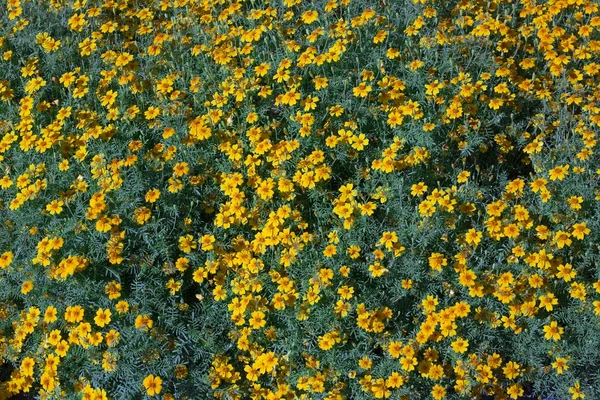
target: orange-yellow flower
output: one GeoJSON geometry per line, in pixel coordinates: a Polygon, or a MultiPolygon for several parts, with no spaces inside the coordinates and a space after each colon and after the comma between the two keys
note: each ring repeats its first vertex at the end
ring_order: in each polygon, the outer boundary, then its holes
{"type": "Polygon", "coordinates": [[[379,244],[384,245],[389,251],[393,246],[393,244],[398,242],[398,237],[396,232],[385,231],[387,232],[383,232],[382,236],[379,241],[379,244]]]}
{"type": "Polygon", "coordinates": [[[158,395],[161,391],[162,387],[162,380],[159,376],[149,375],[144,379],[143,384],[147,391],[147,394],[150,396],[158,395]]]}
{"type": "Polygon", "coordinates": [[[7,251],[0,255],[0,268],[5,268],[9,266],[7,265],[10,265],[12,261],[14,256],[12,252],[11,251],[7,251]]]}
{"type": "Polygon", "coordinates": [[[566,370],[569,368],[567,364],[568,360],[567,358],[560,357],[556,357],[555,361],[552,363],[552,367],[557,370],[557,374],[561,374],[566,370]]]}
{"type": "Polygon", "coordinates": [[[372,87],[364,82],[361,82],[357,87],[353,88],[353,93],[355,97],[363,98],[367,96],[369,92],[370,92],[372,91],[372,87]]]}
{"type": "Polygon", "coordinates": [[[254,329],[257,329],[261,328],[266,325],[266,321],[264,319],[265,315],[263,312],[259,311],[253,311],[251,317],[249,321],[250,326],[254,329]]]}
{"type": "Polygon", "coordinates": [[[111,321],[111,312],[109,309],[101,310],[103,309],[98,309],[96,315],[94,319],[95,323],[100,327],[103,327],[111,321]]]}
{"type": "Polygon", "coordinates": [[[465,236],[465,241],[466,239],[467,244],[473,244],[476,246],[480,243],[482,236],[482,232],[477,231],[473,228],[471,228],[467,233],[465,236]]]}
{"type": "Polygon", "coordinates": [[[556,341],[560,340],[561,336],[564,332],[564,328],[563,327],[559,327],[556,321],[550,321],[552,322],[548,325],[544,325],[543,329],[545,333],[545,339],[548,340],[552,340],[556,341]]]}

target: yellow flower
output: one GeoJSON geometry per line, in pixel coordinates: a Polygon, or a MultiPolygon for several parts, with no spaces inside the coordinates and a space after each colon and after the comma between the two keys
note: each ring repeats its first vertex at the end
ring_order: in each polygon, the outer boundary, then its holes
{"type": "Polygon", "coordinates": [[[473,244],[476,246],[480,243],[482,236],[482,232],[477,231],[473,228],[472,228],[466,233],[465,238],[467,244],[473,244]]]}
{"type": "Polygon", "coordinates": [[[419,204],[418,208],[419,212],[422,216],[427,217],[432,216],[433,214],[436,210],[434,201],[424,200],[419,204]]]}
{"type": "Polygon", "coordinates": [[[65,204],[64,201],[60,200],[53,200],[48,204],[46,206],[46,210],[51,214],[49,215],[59,214],[62,212],[63,208],[62,206],[65,204]]]}
{"type": "Polygon", "coordinates": [[[257,381],[259,376],[260,371],[259,371],[257,367],[256,370],[253,366],[247,365],[244,367],[244,371],[247,373],[246,376],[249,381],[257,381]]]}
{"type": "Polygon", "coordinates": [[[432,83],[423,85],[426,89],[426,94],[428,95],[435,96],[441,91],[439,90],[443,88],[446,86],[442,83],[440,84],[439,80],[435,79],[432,83]]]}
{"type": "Polygon", "coordinates": [[[416,71],[421,68],[424,64],[424,62],[420,60],[417,59],[412,61],[411,62],[409,65],[410,70],[411,68],[411,71],[416,71]]]}
{"type": "Polygon", "coordinates": [[[178,177],[186,175],[189,171],[189,166],[187,162],[181,162],[176,164],[173,168],[173,175],[178,177]]]}
{"type": "Polygon", "coordinates": [[[393,244],[398,242],[398,237],[396,232],[385,231],[387,232],[383,232],[382,236],[379,241],[380,246],[381,245],[385,245],[385,246],[388,250],[392,249],[393,245],[393,244]]]}
{"type": "Polygon", "coordinates": [[[111,312],[109,309],[101,310],[103,309],[98,309],[96,315],[94,319],[95,323],[100,327],[103,327],[109,323],[110,323],[111,319],[111,312]]]}
{"type": "Polygon", "coordinates": [[[564,165],[562,166],[558,166],[548,171],[549,173],[550,180],[554,181],[557,180],[562,180],[567,176],[570,165],[564,165]]]}
{"type": "Polygon", "coordinates": [[[494,98],[489,101],[489,107],[494,110],[498,110],[504,103],[504,100],[500,98],[494,98]]]}
{"type": "Polygon", "coordinates": [[[151,210],[144,206],[143,206],[135,210],[134,211],[134,218],[137,223],[141,225],[145,224],[151,217],[152,215],[151,210]]]}
{"type": "Polygon", "coordinates": [[[429,187],[423,183],[425,182],[420,182],[416,184],[413,184],[411,187],[411,195],[414,196],[420,196],[426,192],[428,188],[429,187]]]}
{"type": "Polygon", "coordinates": [[[515,238],[519,236],[519,228],[517,224],[512,223],[512,224],[507,225],[503,230],[504,235],[509,238],[515,238]]]}
{"type": "Polygon", "coordinates": [[[65,171],[69,169],[69,163],[67,159],[64,159],[59,165],[58,167],[60,171],[65,171]]]}
{"type": "Polygon", "coordinates": [[[568,263],[564,264],[560,264],[557,269],[559,271],[556,277],[564,279],[565,282],[568,282],[573,279],[576,275],[577,274],[572,265],[568,263]]]}
{"type": "Polygon", "coordinates": [[[436,125],[430,122],[428,123],[427,123],[423,126],[423,130],[426,132],[431,131],[436,127],[436,125]]]}
{"type": "Polygon", "coordinates": [[[551,311],[553,310],[553,306],[558,304],[558,300],[553,293],[549,293],[546,295],[541,295],[539,298],[540,304],[540,308],[544,307],[547,311],[551,311]]]}
{"type": "Polygon", "coordinates": [[[519,376],[520,374],[520,365],[512,361],[508,361],[503,369],[503,371],[504,375],[509,379],[513,379],[519,376]]]}
{"type": "Polygon", "coordinates": [[[579,210],[583,207],[580,205],[584,202],[582,196],[571,196],[566,201],[570,208],[574,210],[579,210]]]}
{"type": "Polygon", "coordinates": [[[109,218],[105,216],[102,216],[96,223],[96,230],[100,232],[108,232],[112,227],[111,222],[109,218]]]}
{"type": "Polygon", "coordinates": [[[105,94],[101,99],[101,105],[104,106],[112,106],[114,103],[117,97],[118,93],[112,90],[108,90],[105,94]]]}
{"type": "Polygon", "coordinates": [[[115,306],[115,308],[119,314],[122,314],[128,311],[129,309],[129,305],[127,301],[123,300],[120,300],[115,306]]]}
{"type": "Polygon", "coordinates": [[[388,32],[384,30],[379,30],[373,39],[373,43],[376,44],[382,43],[386,38],[388,34],[388,32]]]}
{"type": "Polygon", "coordinates": [[[267,178],[269,179],[262,180],[259,185],[256,191],[262,200],[269,200],[273,197],[274,193],[275,181],[271,178],[267,178]]]}
{"type": "Polygon", "coordinates": [[[566,358],[560,357],[556,357],[555,361],[552,363],[552,367],[557,370],[557,374],[561,374],[570,368],[567,365],[568,359],[566,358]]]}
{"type": "Polygon", "coordinates": [[[180,281],[175,281],[172,277],[165,285],[166,288],[170,290],[170,294],[173,296],[181,288],[182,284],[182,282],[180,281]]]}
{"type": "Polygon", "coordinates": [[[572,228],[573,228],[572,235],[579,240],[583,239],[585,235],[589,234],[591,231],[587,226],[586,222],[584,222],[580,223],[574,224],[572,228]]]}
{"type": "Polygon", "coordinates": [[[433,252],[429,258],[429,265],[433,270],[437,271],[441,271],[442,267],[447,265],[447,259],[441,253],[437,253],[433,252]]]}
{"type": "Polygon", "coordinates": [[[436,400],[440,400],[444,398],[446,394],[446,392],[443,386],[437,384],[433,386],[432,391],[432,397],[436,400]]]}
{"type": "Polygon", "coordinates": [[[255,67],[255,74],[260,77],[265,76],[268,72],[270,68],[270,65],[267,63],[262,63],[255,67]]]}
{"type": "Polygon", "coordinates": [[[249,321],[249,325],[254,329],[258,329],[261,328],[266,325],[266,321],[264,319],[265,315],[263,312],[259,311],[256,311],[252,312],[251,317],[249,321]]]}
{"type": "Polygon", "coordinates": [[[359,207],[361,211],[361,215],[365,215],[372,216],[377,206],[373,203],[372,202],[368,202],[364,204],[361,204],[359,207]]]}
{"type": "Polygon", "coordinates": [[[584,285],[580,283],[576,282],[572,282],[570,287],[569,290],[571,297],[578,299],[582,301],[585,301],[586,294],[586,290],[584,285]]]}
{"type": "Polygon", "coordinates": [[[369,143],[369,141],[363,133],[359,133],[361,134],[353,136],[350,140],[351,146],[356,150],[360,151],[364,149],[369,143]]]}
{"type": "Polygon", "coordinates": [[[115,65],[118,67],[122,67],[126,65],[131,61],[133,60],[133,55],[129,54],[131,53],[124,52],[118,55],[115,60],[115,65]]]}
{"type": "Polygon", "coordinates": [[[319,76],[315,76],[317,77],[313,78],[313,81],[315,85],[315,89],[318,90],[325,88],[328,86],[328,78],[319,76]]]}
{"type": "Polygon", "coordinates": [[[314,10],[311,10],[304,12],[301,17],[302,20],[304,24],[308,25],[312,23],[318,19],[318,12],[314,10]]]}
{"type": "Polygon", "coordinates": [[[33,289],[34,285],[33,281],[30,280],[23,282],[21,290],[22,294],[26,294],[30,292],[33,289]]]}
{"type": "Polygon", "coordinates": [[[6,189],[12,186],[13,184],[13,182],[8,175],[4,175],[2,179],[0,179],[0,188],[5,189],[6,189]]]}
{"type": "Polygon", "coordinates": [[[525,181],[522,179],[518,178],[509,182],[506,186],[506,191],[509,193],[513,193],[522,192],[523,189],[525,185],[525,181]]]}
{"type": "Polygon", "coordinates": [[[301,94],[297,92],[295,88],[294,88],[282,95],[281,99],[281,103],[283,104],[292,106],[296,104],[299,99],[301,98],[301,94]]]}
{"type": "Polygon", "coordinates": [[[136,317],[135,324],[135,328],[138,329],[151,329],[153,326],[153,320],[147,315],[141,314],[136,317]]]}
{"type": "Polygon", "coordinates": [[[507,395],[508,393],[511,399],[516,399],[521,398],[524,392],[522,385],[518,384],[512,384],[507,390],[507,395]]]}
{"type": "Polygon", "coordinates": [[[253,365],[253,368],[258,369],[262,373],[268,373],[272,371],[277,366],[279,361],[274,352],[269,352],[260,355],[256,359],[253,365]]]}
{"type": "Polygon", "coordinates": [[[81,31],[83,27],[86,23],[85,16],[83,13],[78,13],[80,14],[75,14],[69,18],[68,22],[69,28],[70,29],[76,31],[81,31]]]}
{"type": "Polygon", "coordinates": [[[468,348],[468,344],[469,344],[467,339],[459,338],[456,339],[456,340],[451,343],[451,346],[452,350],[458,353],[462,353],[466,352],[468,348]]]}
{"type": "Polygon", "coordinates": [[[25,91],[26,93],[31,94],[35,92],[46,85],[46,81],[40,77],[36,77],[27,82],[27,83],[25,87],[25,91]]]}
{"type": "Polygon", "coordinates": [[[97,45],[95,40],[89,38],[85,38],[82,42],[79,43],[80,52],[81,56],[88,56],[97,49],[97,45]]]}
{"type": "Polygon", "coordinates": [[[68,306],[65,311],[64,318],[67,322],[74,323],[76,323],[82,321],[84,316],[84,310],[81,306],[77,305],[73,306],[68,306]]]}
{"type": "Polygon", "coordinates": [[[58,365],[60,362],[60,358],[54,355],[55,354],[50,354],[46,357],[45,362],[45,372],[51,373],[54,377],[57,370],[58,365]]]}
{"type": "Polygon", "coordinates": [[[33,358],[29,357],[26,357],[22,360],[21,365],[19,370],[22,375],[27,376],[33,376],[35,362],[33,358]]]}
{"type": "Polygon", "coordinates": [[[372,91],[372,87],[364,82],[361,82],[358,87],[353,88],[353,93],[355,97],[363,98],[367,96],[369,92],[370,92],[372,91]]]}
{"type": "Polygon", "coordinates": [[[558,245],[556,246],[560,249],[564,247],[566,245],[567,247],[571,245],[572,244],[572,240],[570,239],[571,235],[567,232],[565,232],[560,230],[555,233],[554,241],[558,245]]]}
{"type": "Polygon", "coordinates": [[[409,372],[414,370],[416,368],[415,367],[418,363],[417,359],[414,357],[402,357],[400,360],[401,368],[404,370],[409,372]]]}
{"type": "Polygon", "coordinates": [[[316,108],[319,101],[319,98],[316,96],[309,96],[311,95],[307,96],[303,102],[304,107],[304,111],[310,111],[316,108]]]}
{"type": "Polygon", "coordinates": [[[8,267],[11,263],[13,259],[14,255],[11,251],[7,251],[0,255],[0,268],[4,268],[8,267]]]}
{"type": "Polygon", "coordinates": [[[212,235],[206,234],[201,237],[200,241],[202,245],[201,249],[204,251],[208,251],[213,249],[214,248],[213,244],[216,240],[214,236],[212,235]]]}
{"type": "Polygon", "coordinates": [[[456,119],[462,116],[463,114],[462,106],[461,104],[456,102],[452,102],[450,106],[446,109],[446,116],[450,119],[456,119]]]}
{"type": "Polygon", "coordinates": [[[336,254],[337,254],[337,247],[334,245],[331,244],[327,246],[323,252],[324,256],[329,258],[336,254]]]}
{"type": "Polygon", "coordinates": [[[422,304],[424,309],[428,312],[429,312],[435,311],[437,305],[439,304],[439,300],[431,295],[427,295],[429,296],[427,298],[422,300],[422,304]]]}
{"type": "Polygon", "coordinates": [[[552,340],[556,341],[560,340],[560,338],[564,331],[564,328],[558,326],[556,321],[550,321],[552,322],[548,325],[544,325],[543,329],[545,333],[545,339],[548,340],[552,340]]]}
{"type": "Polygon", "coordinates": [[[375,263],[370,265],[369,267],[369,271],[370,271],[372,277],[376,278],[381,276],[386,273],[390,271],[378,262],[377,260],[375,263]]]}
{"type": "Polygon", "coordinates": [[[56,386],[56,382],[49,371],[45,371],[41,376],[40,379],[40,383],[44,389],[45,390],[49,392],[50,391],[54,390],[55,386],[56,386]]]}
{"type": "Polygon", "coordinates": [[[213,291],[213,295],[215,300],[218,301],[224,300],[227,296],[227,291],[220,285],[216,285],[213,291]]]}
{"type": "Polygon", "coordinates": [[[62,339],[62,337],[60,331],[61,330],[55,329],[48,334],[48,341],[51,345],[56,346],[62,339]]]}
{"type": "Polygon", "coordinates": [[[61,357],[65,357],[69,348],[70,348],[69,344],[65,340],[61,340],[59,343],[57,343],[55,351],[57,355],[58,355],[61,357]]]}
{"type": "Polygon", "coordinates": [[[160,109],[159,108],[154,106],[150,106],[144,114],[147,121],[148,120],[152,120],[156,118],[159,114],[160,113],[160,109]]]}
{"type": "Polygon", "coordinates": [[[339,117],[340,116],[343,114],[345,109],[340,105],[335,105],[331,107],[330,106],[329,112],[331,116],[339,117]]]}
{"type": "Polygon", "coordinates": [[[372,364],[372,363],[371,359],[367,356],[365,356],[361,358],[358,363],[360,368],[367,369],[371,368],[372,364]]]}
{"type": "Polygon", "coordinates": [[[53,306],[48,306],[45,312],[44,317],[44,322],[47,323],[51,323],[56,321],[57,319],[57,309],[53,306]]]}
{"type": "Polygon", "coordinates": [[[150,396],[158,395],[161,391],[162,387],[162,380],[159,376],[149,375],[143,380],[143,384],[147,391],[147,394],[150,396]]]}
{"type": "Polygon", "coordinates": [[[464,183],[468,181],[468,179],[470,176],[471,175],[469,171],[461,171],[457,177],[457,182],[460,183],[464,183]]]}
{"type": "Polygon", "coordinates": [[[145,201],[151,203],[153,203],[157,201],[160,196],[160,190],[158,189],[152,189],[147,192],[145,196],[145,201]]]}
{"type": "Polygon", "coordinates": [[[586,398],[585,397],[585,395],[582,391],[581,393],[580,383],[577,381],[573,386],[569,388],[569,392],[572,393],[572,398],[573,400],[586,398]]]}
{"type": "Polygon", "coordinates": [[[186,253],[190,253],[192,249],[196,249],[197,247],[197,243],[193,240],[193,236],[189,234],[188,234],[183,237],[179,237],[179,249],[184,252],[186,253]]]}

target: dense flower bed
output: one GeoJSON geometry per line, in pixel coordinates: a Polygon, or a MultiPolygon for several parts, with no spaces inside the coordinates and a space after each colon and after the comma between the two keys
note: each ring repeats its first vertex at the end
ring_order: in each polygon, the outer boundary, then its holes
{"type": "Polygon", "coordinates": [[[600,399],[600,236],[600,171],[595,148],[600,125],[600,6],[593,0],[16,0],[0,1],[0,400],[26,393],[41,399],[355,399],[517,399],[532,393],[554,399],[600,399]]]}

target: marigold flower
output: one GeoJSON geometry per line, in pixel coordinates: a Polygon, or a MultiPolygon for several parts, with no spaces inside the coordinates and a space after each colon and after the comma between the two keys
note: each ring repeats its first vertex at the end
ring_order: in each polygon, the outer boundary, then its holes
{"type": "Polygon", "coordinates": [[[145,387],[149,396],[153,396],[157,395],[161,392],[162,386],[162,380],[159,376],[149,375],[143,380],[144,389],[145,387]]]}
{"type": "Polygon", "coordinates": [[[564,327],[559,327],[556,321],[551,321],[551,323],[547,325],[544,325],[543,329],[545,333],[545,339],[548,340],[559,341],[564,331],[564,327]]]}
{"type": "Polygon", "coordinates": [[[472,244],[476,246],[481,242],[482,234],[482,232],[477,231],[473,228],[472,228],[466,233],[465,238],[467,244],[472,244]]]}
{"type": "Polygon", "coordinates": [[[95,316],[94,321],[98,327],[103,327],[109,323],[110,323],[111,319],[111,312],[109,309],[101,310],[103,309],[98,309],[95,316]]]}
{"type": "Polygon", "coordinates": [[[27,281],[26,281],[22,284],[21,291],[23,294],[27,294],[33,289],[34,285],[33,281],[29,280],[27,281]]]}
{"type": "Polygon", "coordinates": [[[452,350],[458,353],[463,353],[467,351],[469,342],[465,339],[461,338],[458,338],[452,342],[451,345],[452,350]]]}
{"type": "Polygon", "coordinates": [[[8,267],[11,263],[13,259],[14,256],[12,252],[11,251],[7,251],[0,255],[0,268],[4,268],[8,267]]]}
{"type": "Polygon", "coordinates": [[[561,374],[565,371],[569,369],[568,364],[567,366],[568,359],[563,357],[556,357],[554,363],[553,361],[552,366],[555,370],[556,368],[556,373],[560,375],[561,374]]]}

